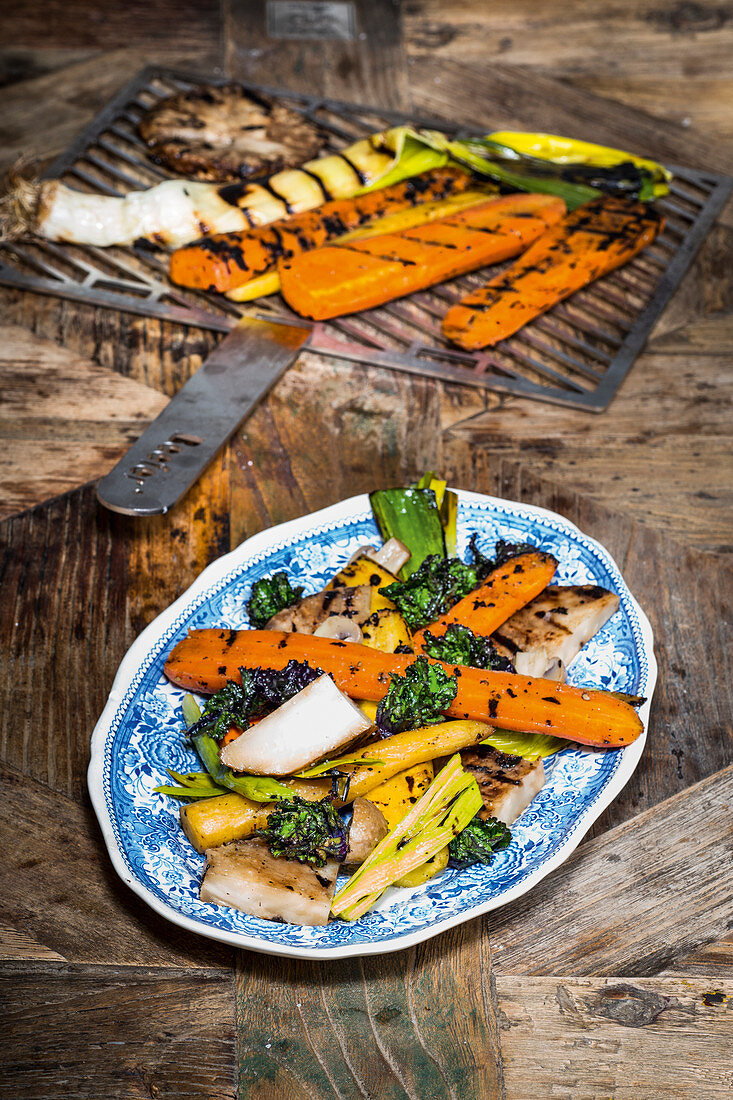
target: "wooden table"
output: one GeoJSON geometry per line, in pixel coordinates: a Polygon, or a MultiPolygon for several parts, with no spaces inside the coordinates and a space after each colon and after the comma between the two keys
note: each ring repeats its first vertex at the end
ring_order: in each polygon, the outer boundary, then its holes
{"type": "MultiPolygon", "coordinates": [[[[733,206],[728,206],[610,409],[598,417],[304,354],[182,503],[168,516],[133,522],[98,508],[93,486],[217,342],[212,334],[4,289],[0,368],[6,400],[0,410],[2,513],[2,893],[0,947],[5,1021],[0,1096],[20,1100],[255,1097],[572,1098],[724,1097],[732,1089],[733,967],[730,804],[733,793],[729,653],[731,529],[730,359],[733,348],[733,206]],[[85,790],[89,740],[120,660],[136,634],[189,585],[204,565],[257,531],[361,491],[414,478],[427,467],[442,470],[453,484],[559,510],[609,548],[652,620],[660,668],[647,749],[635,776],[566,864],[521,901],[406,951],[380,958],[315,964],[232,951],[166,924],[122,885],[111,868],[85,790]]],[[[359,36],[354,43],[305,44],[267,39],[262,2],[95,5],[88,1],[70,24],[61,5],[6,5],[5,87],[0,95],[7,158],[22,149],[49,158],[146,60],[188,65],[453,118],[469,128],[510,126],[578,133],[692,165],[733,172],[730,117],[732,31],[719,4],[658,5],[641,16],[630,0],[590,19],[582,1],[534,5],[462,3],[358,4],[359,36]]]]}

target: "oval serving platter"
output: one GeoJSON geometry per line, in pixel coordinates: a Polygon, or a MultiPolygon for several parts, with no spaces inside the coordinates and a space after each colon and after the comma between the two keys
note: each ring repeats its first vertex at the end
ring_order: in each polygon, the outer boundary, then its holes
{"type": "MultiPolygon", "coordinates": [[[[201,903],[197,894],[205,860],[190,845],[179,826],[177,801],[154,793],[155,787],[168,781],[166,767],[182,772],[201,767],[193,751],[183,742],[181,704],[184,692],[170,684],[162,674],[166,655],[190,629],[211,626],[247,628],[246,604],[254,581],[281,568],[309,594],[321,589],[361,544],[380,541],[366,494],[259,533],[208,567],[183,596],[153,621],[133,644],[120,666],[108,702],[93,734],[88,786],[110,855],[119,876],[157,912],[182,927],[232,945],[283,956],[321,958],[366,955],[402,949],[519,897],[566,860],[593,822],[629,780],[640,758],[646,734],[625,749],[605,752],[569,746],[545,761],[547,784],[513,826],[511,846],[496,855],[492,865],[447,871],[417,890],[389,889],[372,912],[353,924],[337,920],[322,928],[301,927],[266,921],[231,909],[201,903]]],[[[558,558],[557,584],[596,583],[620,595],[620,608],[569,667],[568,680],[573,684],[640,694],[648,699],[640,712],[646,728],[656,673],[651,627],[606,549],[559,515],[538,508],[459,490],[458,554],[466,559],[470,535],[477,531],[479,548],[490,554],[497,539],[533,542],[558,558]]]]}

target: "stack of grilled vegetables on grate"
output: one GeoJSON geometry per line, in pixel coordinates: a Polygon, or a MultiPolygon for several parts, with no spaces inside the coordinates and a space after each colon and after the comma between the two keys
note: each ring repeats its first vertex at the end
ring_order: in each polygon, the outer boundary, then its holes
{"type": "Polygon", "coordinates": [[[297,314],[319,321],[367,310],[481,268],[515,259],[515,263],[449,309],[442,323],[443,337],[467,351],[494,345],[572,293],[628,261],[657,237],[664,224],[652,201],[667,192],[670,173],[655,162],[621,151],[550,135],[503,132],[472,140],[454,140],[442,133],[400,126],[369,136],[337,152],[311,157],[323,141],[316,127],[297,113],[229,87],[198,90],[164,103],[140,125],[155,160],[175,169],[198,170],[205,179],[234,178],[227,184],[180,178],[119,198],[80,193],[57,181],[22,183],[2,200],[1,225],[5,237],[29,230],[54,241],[103,246],[148,241],[174,250],[168,268],[172,281],[180,286],[218,292],[240,303],[279,293],[297,314]],[[267,167],[279,169],[267,178],[256,178],[267,167]]]}
{"type": "Polygon", "coordinates": [[[455,555],[457,498],[432,472],[412,487],[374,492],[370,501],[385,545],[362,547],[323,589],[308,595],[282,571],[255,581],[247,607],[251,630],[194,629],[168,654],[166,677],[189,693],[182,700],[187,735],[205,770],[172,776],[159,793],[182,800],[181,823],[188,840],[207,858],[200,894],[204,901],[295,924],[324,924],[333,917],[354,920],[364,915],[390,886],[416,887],[450,867],[490,864],[494,853],[511,843],[510,827],[544,784],[543,759],[573,742],[612,751],[632,742],[642,731],[636,698],[566,685],[566,666],[618,608],[618,596],[592,585],[551,585],[558,561],[540,547],[497,540],[489,557],[473,536],[468,562],[455,555]],[[344,867],[351,874],[337,891],[337,876],[344,867]]]}

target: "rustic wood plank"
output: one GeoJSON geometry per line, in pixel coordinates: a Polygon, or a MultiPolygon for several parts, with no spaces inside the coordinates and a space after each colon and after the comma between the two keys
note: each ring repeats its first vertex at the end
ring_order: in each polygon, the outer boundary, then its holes
{"type": "Polygon", "coordinates": [[[40,338],[61,344],[64,348],[150,388],[172,396],[201,364],[221,338],[220,334],[182,326],[152,318],[136,317],[122,312],[104,309],[47,296],[0,288],[4,324],[21,326],[40,338]]]}
{"type": "Polygon", "coordinates": [[[225,459],[220,457],[206,472],[183,503],[164,517],[138,521],[113,515],[98,505],[92,485],[58,498],[45,507],[0,523],[0,581],[6,594],[0,613],[0,627],[12,675],[4,685],[0,725],[0,758],[55,789],[81,798],[85,790],[89,738],[110,689],[117,667],[136,634],[191,583],[209,562],[230,549],[228,534],[228,486],[225,459]],[[19,708],[25,716],[20,736],[16,719],[19,708]]]}
{"type": "Polygon", "coordinates": [[[242,427],[236,460],[249,472],[250,494],[239,503],[245,513],[257,517],[254,530],[276,523],[382,484],[402,482],[415,465],[422,466],[434,459],[440,412],[439,391],[432,382],[359,365],[347,365],[305,353],[242,427]]]}
{"type": "Polygon", "coordinates": [[[94,54],[91,58],[68,66],[60,73],[53,71],[35,78],[11,85],[0,91],[0,108],[4,119],[2,149],[0,153],[0,172],[4,171],[20,158],[38,158],[45,163],[63,151],[91,119],[127,81],[137,74],[146,62],[144,54],[139,51],[120,50],[94,54]]]}
{"type": "Polygon", "coordinates": [[[318,964],[277,960],[249,954],[241,956],[238,971],[239,1078],[241,1095],[261,1099],[286,1095],[297,1097],[368,1097],[442,1100],[455,1097],[500,1099],[504,1096],[499,1038],[488,942],[480,936],[477,926],[464,926],[416,948],[394,954],[318,964]],[[466,985],[467,972],[475,977],[466,985]]]}
{"type": "Polygon", "coordinates": [[[652,340],[650,346],[653,351],[671,355],[733,355],[733,311],[729,312],[719,313],[679,326],[652,340]]]}
{"type": "Polygon", "coordinates": [[[4,962],[25,960],[26,961],[57,962],[65,962],[63,956],[40,943],[26,931],[13,928],[0,919],[0,961],[4,962]]]}
{"type": "Polygon", "coordinates": [[[125,614],[128,637],[131,639],[189,587],[206,566],[231,549],[229,513],[229,452],[225,451],[215,459],[184,498],[165,515],[146,518],[117,516],[114,521],[116,538],[124,548],[128,581],[125,614]]]}
{"type": "Polygon", "coordinates": [[[728,60],[733,49],[733,31],[727,10],[713,0],[702,0],[694,4],[649,5],[626,0],[601,8],[591,8],[582,0],[549,0],[539,12],[536,5],[502,0],[488,7],[478,0],[416,0],[405,8],[405,46],[411,61],[427,53],[437,59],[492,67],[497,61],[507,67],[517,66],[625,104],[631,109],[645,111],[683,127],[721,138],[733,136],[733,119],[730,108],[733,86],[728,60]]]}
{"type": "Polygon", "coordinates": [[[0,581],[7,596],[0,611],[0,626],[11,676],[3,686],[4,701],[0,723],[0,759],[57,790],[80,798],[85,790],[89,738],[109,692],[117,667],[136,634],[192,582],[208,563],[229,549],[226,464],[222,458],[214,462],[183,503],[164,518],[138,521],[111,514],[97,504],[92,485],[0,524],[0,581]],[[20,733],[16,717],[19,711],[25,716],[20,733]]]}
{"type": "Polygon", "coordinates": [[[728,982],[719,998],[711,998],[706,981],[685,979],[609,980],[570,978],[525,979],[501,975],[497,980],[497,993],[503,1017],[502,1045],[505,1070],[507,1100],[545,1100],[550,1096],[563,1100],[595,1100],[611,1096],[616,1100],[653,1100],[666,1095],[682,1100],[715,1099],[729,1096],[733,1082],[730,1055],[733,1038],[732,985],[728,982]]]}
{"type": "Polygon", "coordinates": [[[649,976],[674,966],[673,960],[719,938],[728,930],[733,892],[733,853],[728,813],[733,789],[733,765],[582,845],[565,863],[524,897],[484,918],[485,932],[492,941],[494,966],[501,974],[649,976]]]}
{"type": "Polygon", "coordinates": [[[114,539],[109,515],[97,510],[92,489],[85,489],[0,524],[0,582],[6,595],[0,613],[4,649],[10,674],[3,686],[2,722],[0,726],[0,757],[14,767],[64,793],[80,795],[85,788],[85,774],[90,733],[103,706],[124,647],[124,593],[109,581],[125,575],[120,543],[114,539]]]}
{"type": "MultiPolygon", "coordinates": [[[[635,364],[610,407],[599,417],[591,418],[585,413],[522,401],[503,402],[500,415],[492,409],[446,425],[446,448],[465,446],[481,450],[489,459],[519,461],[524,469],[638,519],[702,549],[730,552],[733,523],[733,460],[731,456],[729,426],[733,409],[733,391],[726,356],[659,352],[656,340],[635,364]]],[[[711,322],[707,332],[715,332],[715,322],[711,322]]]]}
{"type": "Polygon", "coordinates": [[[70,65],[89,60],[95,51],[90,49],[77,49],[68,47],[44,48],[0,46],[0,89],[25,80],[31,80],[50,72],[59,72],[70,65]]]}
{"type": "Polygon", "coordinates": [[[142,50],[156,49],[214,53],[219,45],[220,25],[220,0],[162,0],[151,6],[143,0],[131,0],[122,7],[107,0],[75,0],[73,20],[69,18],[69,9],[64,0],[49,0],[41,10],[21,0],[8,0],[3,6],[3,37],[5,47],[56,48],[60,47],[91,48],[113,52],[122,44],[142,50]],[[176,28],[175,36],[171,34],[172,26],[176,28]]]}
{"type": "Polygon", "coordinates": [[[401,5],[394,0],[353,0],[355,19],[355,38],[349,41],[331,39],[325,34],[319,38],[288,39],[269,37],[265,0],[226,0],[225,41],[227,73],[233,77],[258,83],[370,105],[396,108],[405,107],[408,103],[406,71],[401,32],[401,5]]]}
{"type": "Polygon", "coordinates": [[[0,409],[0,517],[7,516],[102,476],[121,458],[143,429],[168,404],[165,397],[147,387],[119,375],[49,341],[38,339],[20,326],[3,326],[0,344],[0,385],[5,397],[0,409]]]}
{"type": "Polygon", "coordinates": [[[117,972],[111,967],[77,968],[22,973],[8,967],[0,971],[6,1035],[13,1036],[12,1048],[6,1043],[0,1080],[0,1096],[7,1100],[186,1100],[232,1100],[236,1096],[232,1071],[235,1050],[233,976],[221,971],[156,975],[144,970],[117,972]]]}
{"type": "Polygon", "coordinates": [[[668,971],[663,971],[661,976],[675,976],[692,975],[709,978],[714,983],[719,981],[733,979],[733,932],[718,941],[703,945],[683,957],[676,959],[672,968],[668,971]]]}
{"type": "Polygon", "coordinates": [[[80,804],[7,767],[1,767],[4,795],[0,813],[0,843],[5,854],[0,880],[0,918],[7,934],[0,930],[0,957],[92,964],[114,961],[116,968],[143,966],[155,968],[231,969],[234,954],[227,947],[186,932],[157,915],[119,879],[109,860],[94,813],[87,798],[80,804]]]}

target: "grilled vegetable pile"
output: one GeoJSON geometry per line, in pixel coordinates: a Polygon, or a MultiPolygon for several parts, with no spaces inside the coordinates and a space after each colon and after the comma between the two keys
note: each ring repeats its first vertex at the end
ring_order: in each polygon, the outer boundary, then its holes
{"type": "Polygon", "coordinates": [[[319,320],[337,317],[373,307],[485,266],[512,258],[537,239],[566,212],[562,201],[550,196],[517,194],[513,196],[498,197],[426,225],[391,234],[327,246],[280,261],[278,266],[283,297],[298,314],[319,320]]]}
{"type": "Polygon", "coordinates": [[[489,555],[473,535],[468,562],[454,555],[456,511],[444,481],[429,473],[416,486],[375,492],[371,499],[386,545],[380,550],[365,546],[322,591],[307,596],[283,571],[255,581],[248,604],[252,630],[196,629],[174,647],[164,669],[173,684],[209,696],[202,709],[190,694],[182,704],[188,736],[206,770],[172,775],[159,793],[182,800],[181,825],[196,850],[207,855],[201,900],[233,906],[260,917],[310,925],[361,918],[390,886],[415,887],[447,869],[488,863],[511,842],[510,827],[545,783],[543,760],[572,740],[603,749],[618,749],[642,733],[634,698],[564,684],[565,666],[619,605],[616,597],[593,586],[566,587],[549,584],[558,562],[539,547],[499,540],[489,555]],[[351,877],[338,888],[339,871],[351,867],[351,877]]]}
{"type": "Polygon", "coordinates": [[[19,181],[0,202],[0,237],[10,238],[30,232],[54,241],[105,246],[145,241],[172,249],[169,277],[180,286],[223,293],[241,303],[280,292],[293,311],[316,322],[368,310],[451,279],[523,255],[509,271],[495,277],[448,311],[441,328],[447,340],[468,351],[493,345],[580,288],[631,259],[660,233],[663,221],[647,203],[667,193],[670,173],[656,162],[629,153],[553,135],[499,132],[481,138],[455,140],[440,132],[398,126],[310,160],[322,136],[299,114],[231,87],[194,89],[159,105],[141,125],[153,159],[200,178],[171,180],[121,198],[78,192],[57,181],[19,181]],[[227,185],[200,181],[223,171],[237,180],[227,185]],[[301,144],[300,167],[292,151],[301,144]]]}

